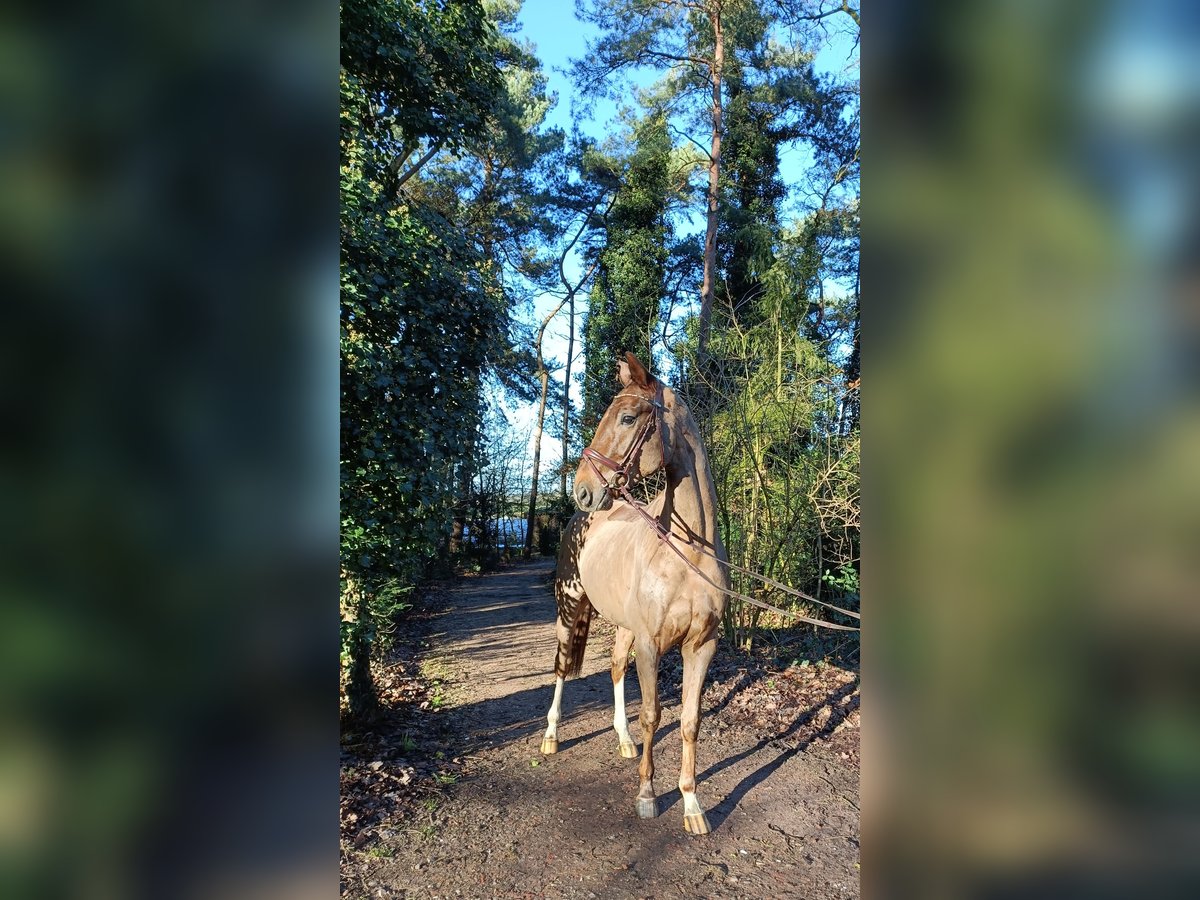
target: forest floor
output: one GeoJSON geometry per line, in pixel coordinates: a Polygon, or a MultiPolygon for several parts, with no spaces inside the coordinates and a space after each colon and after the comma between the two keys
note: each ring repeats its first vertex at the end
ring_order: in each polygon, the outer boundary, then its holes
{"type": "MultiPolygon", "coordinates": [[[[612,726],[611,624],[595,618],[582,674],[565,685],[558,754],[543,757],[539,750],[553,683],[554,636],[553,559],[537,559],[493,573],[458,580],[429,593],[383,676],[385,710],[373,725],[343,735],[341,786],[342,893],[345,898],[628,898],[682,896],[724,898],[846,898],[859,896],[859,684],[855,641],[834,652],[811,635],[778,637],[755,654],[720,647],[706,681],[697,765],[698,796],[713,828],[709,835],[686,834],[678,788],[681,657],[673,650],[660,665],[659,688],[663,711],[654,751],[660,816],[642,821],[634,814],[638,760],[620,759],[612,726]]],[[[625,681],[631,731],[641,750],[638,680],[632,663],[625,681]]]]}

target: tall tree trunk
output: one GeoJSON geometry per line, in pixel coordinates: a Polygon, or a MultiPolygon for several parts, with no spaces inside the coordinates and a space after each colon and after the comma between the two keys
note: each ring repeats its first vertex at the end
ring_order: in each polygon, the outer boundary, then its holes
{"type": "Polygon", "coordinates": [[[543,359],[543,345],[545,333],[550,323],[567,302],[565,297],[544,319],[540,326],[535,344],[537,370],[541,385],[537,422],[534,438],[532,478],[525,539],[522,555],[524,559],[529,559],[532,553],[533,535],[536,522],[536,513],[541,447],[548,393],[549,374],[543,359]]]}
{"type": "MultiPolygon", "coordinates": [[[[599,267],[599,253],[577,283],[571,284],[567,277],[565,267],[566,259],[587,228],[590,218],[602,201],[602,195],[597,197],[591,208],[584,217],[579,229],[563,251],[559,259],[559,269],[560,279],[566,291],[566,297],[544,321],[539,332],[536,347],[539,370],[542,374],[543,382],[538,431],[540,443],[541,421],[546,405],[547,377],[542,360],[542,340],[545,331],[550,322],[565,305],[569,305],[569,336],[564,380],[563,405],[562,470],[560,474],[560,488],[563,498],[567,495],[565,463],[569,450],[570,381],[574,339],[575,297],[599,267]]],[[[611,196],[602,216],[605,220],[616,199],[616,191],[611,196]]]]}
{"type": "Polygon", "coordinates": [[[574,293],[569,296],[569,321],[568,342],[564,378],[562,443],[560,473],[560,497],[567,498],[567,470],[566,463],[569,451],[570,398],[571,371],[573,352],[575,312],[574,293]]]}
{"type": "MultiPolygon", "coordinates": [[[[548,392],[548,372],[543,363],[541,353],[542,335],[545,329],[544,324],[537,345],[541,390],[533,452],[532,479],[526,531],[522,557],[527,560],[531,557],[536,521],[541,445],[548,392]]],[[[546,321],[553,317],[553,312],[546,321]]],[[[561,308],[561,303],[555,313],[561,308]]]]}
{"type": "Polygon", "coordinates": [[[716,265],[716,251],[722,128],[722,81],[724,58],[724,45],[720,3],[712,3],[709,8],[709,17],[714,37],[714,47],[711,70],[712,96],[711,118],[712,130],[710,161],[708,170],[707,219],[704,249],[704,261],[697,354],[699,364],[703,370],[707,360],[707,351],[715,289],[716,265]]]}

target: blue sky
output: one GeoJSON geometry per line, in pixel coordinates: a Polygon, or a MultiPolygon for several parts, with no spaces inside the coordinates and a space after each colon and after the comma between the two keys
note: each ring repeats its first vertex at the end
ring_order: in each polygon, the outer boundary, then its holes
{"type": "MultiPolygon", "coordinates": [[[[569,130],[572,89],[565,72],[571,58],[579,58],[585,53],[587,39],[594,39],[597,33],[595,28],[575,18],[573,1],[569,0],[526,0],[520,13],[521,36],[535,44],[535,51],[549,79],[550,90],[558,96],[558,103],[549,115],[548,124],[569,130]]],[[[604,133],[607,120],[615,114],[615,104],[603,102],[597,105],[596,116],[586,131],[598,136],[604,133]]]]}
{"type": "MultiPolygon", "coordinates": [[[[549,79],[550,90],[557,94],[559,101],[547,120],[550,125],[569,129],[573,88],[565,73],[570,59],[584,56],[587,41],[596,37],[598,31],[592,26],[575,18],[573,0],[525,0],[519,17],[521,36],[535,43],[536,52],[549,79]]],[[[818,55],[814,63],[818,71],[841,72],[849,65],[857,66],[857,51],[847,39],[833,39],[818,55]]],[[[617,111],[616,104],[609,101],[599,101],[593,114],[585,120],[585,131],[601,138],[617,111]]],[[[659,73],[642,69],[634,81],[643,87],[652,82],[659,73]]]]}

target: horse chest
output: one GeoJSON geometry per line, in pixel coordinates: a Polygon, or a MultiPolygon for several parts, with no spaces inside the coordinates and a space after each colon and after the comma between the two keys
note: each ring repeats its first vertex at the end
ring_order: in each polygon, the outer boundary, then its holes
{"type": "Polygon", "coordinates": [[[585,546],[579,560],[579,571],[584,591],[597,609],[607,618],[619,620],[625,601],[639,589],[640,583],[639,573],[632,563],[628,549],[622,546],[620,541],[605,540],[600,535],[585,546]]]}
{"type": "Polygon", "coordinates": [[[670,625],[676,618],[685,624],[688,618],[687,609],[679,609],[677,579],[660,571],[661,567],[652,557],[655,545],[644,547],[646,534],[638,528],[615,524],[593,531],[579,556],[579,574],[583,589],[595,608],[608,620],[639,633],[656,634],[677,630],[670,625]]]}

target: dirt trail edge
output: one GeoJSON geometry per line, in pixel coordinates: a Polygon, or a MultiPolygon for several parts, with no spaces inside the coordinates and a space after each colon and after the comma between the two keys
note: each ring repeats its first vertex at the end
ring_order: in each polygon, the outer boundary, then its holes
{"type": "MultiPolygon", "coordinates": [[[[634,813],[638,761],[620,759],[614,732],[609,657],[613,632],[610,624],[595,619],[581,677],[566,682],[557,755],[541,756],[539,746],[552,693],[554,650],[553,560],[543,559],[456,583],[431,629],[424,670],[446,680],[444,755],[464,758],[463,773],[421,828],[395,828],[380,847],[352,863],[357,877],[347,896],[394,897],[624,898],[629,897],[847,898],[859,896],[857,679],[847,673],[838,692],[818,691],[811,703],[797,701],[767,676],[716,664],[706,686],[698,751],[698,794],[714,830],[707,836],[685,834],[677,782],[680,757],[678,681],[669,675],[678,651],[665,659],[660,695],[664,707],[654,754],[661,813],[655,820],[639,820],[634,813]],[[746,714],[748,694],[754,693],[755,718],[746,714]]],[[[641,748],[638,683],[631,663],[626,688],[631,732],[641,748]]],[[[794,666],[778,676],[780,682],[809,677],[794,666]]]]}

